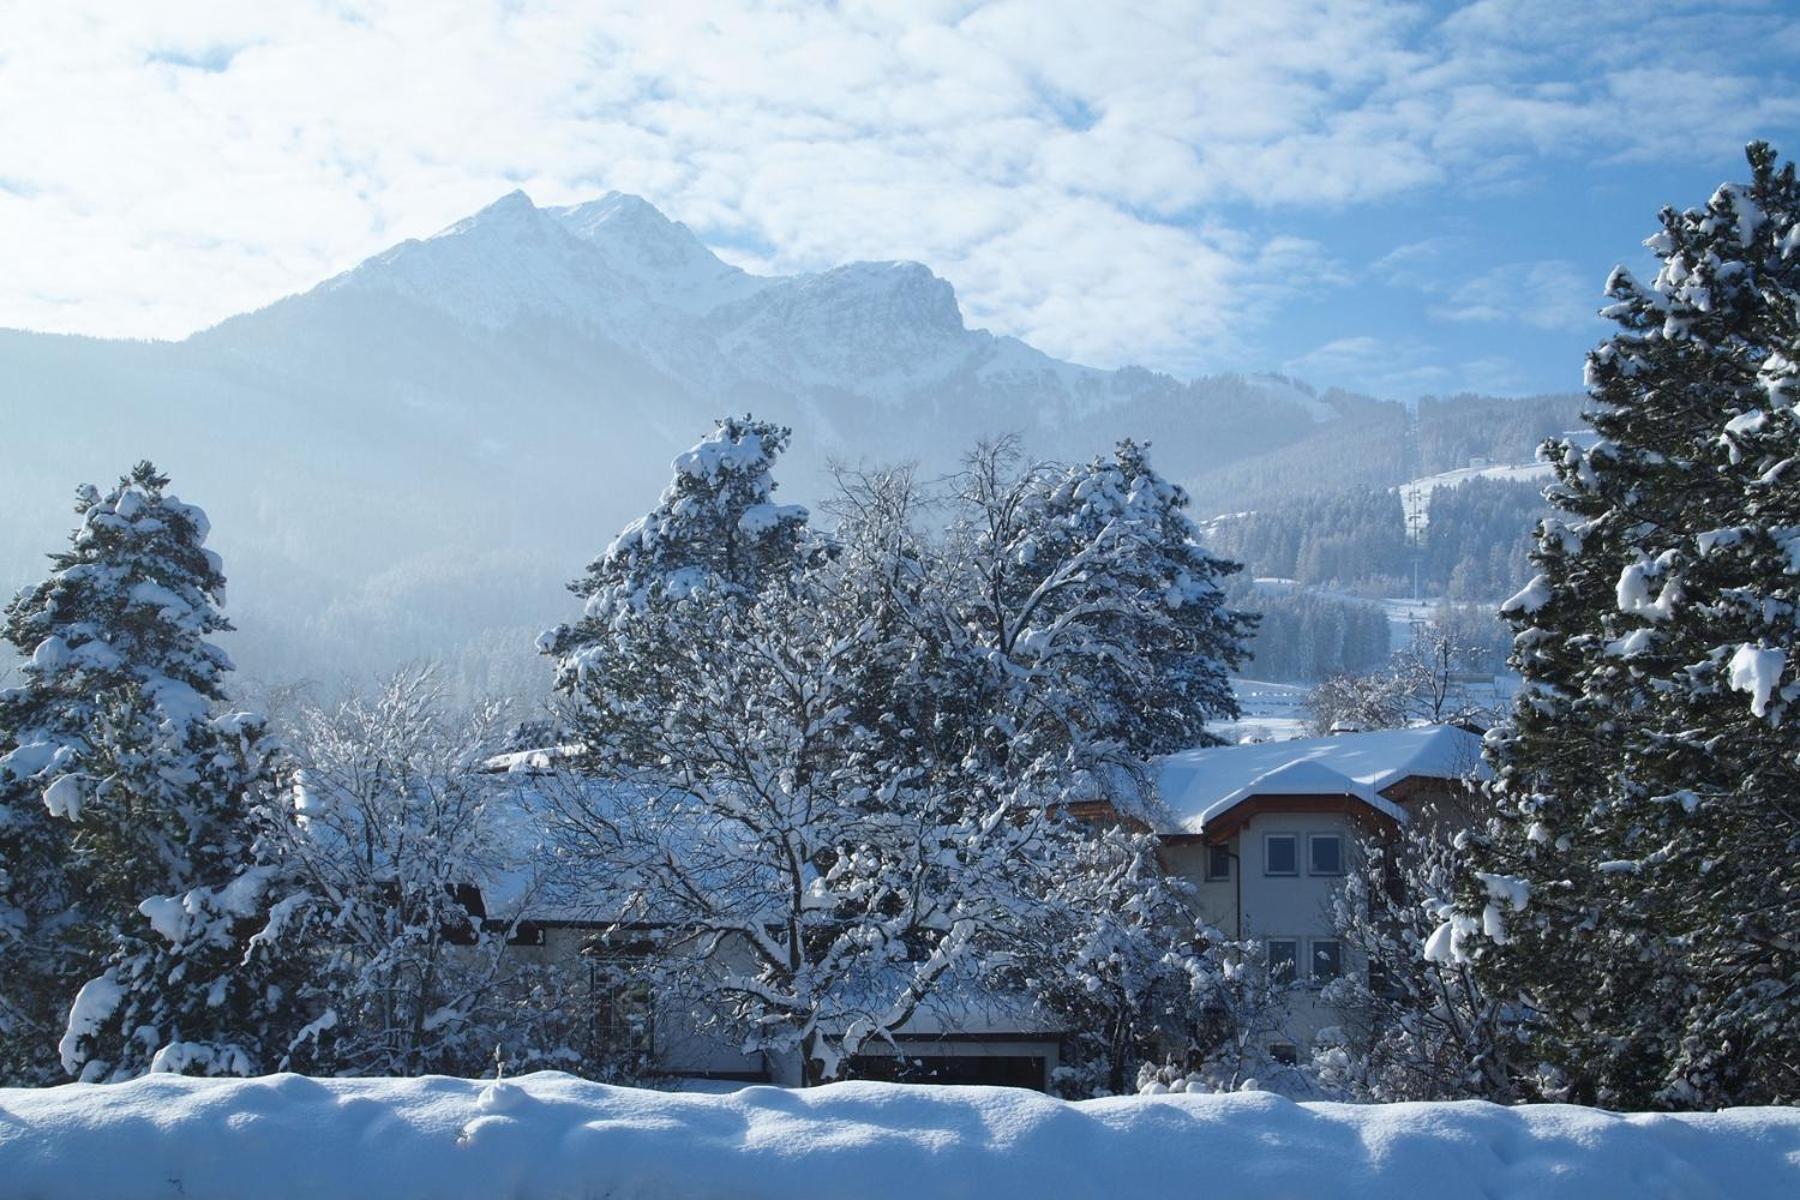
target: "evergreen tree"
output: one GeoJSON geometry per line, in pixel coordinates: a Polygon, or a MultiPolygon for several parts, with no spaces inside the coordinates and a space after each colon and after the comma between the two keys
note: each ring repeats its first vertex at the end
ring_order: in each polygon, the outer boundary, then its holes
{"type": "Polygon", "coordinates": [[[753,598],[767,580],[790,570],[806,532],[808,513],[803,506],[774,504],[773,466],[789,441],[789,429],[748,416],[720,420],[713,434],[673,460],[673,479],[652,511],[628,525],[570,589],[585,601],[579,622],[552,630],[540,640],[540,651],[556,658],[558,688],[576,690],[590,670],[600,669],[635,629],[635,618],[662,611],[702,593],[719,593],[737,603],[753,598]]]}
{"type": "Polygon", "coordinates": [[[639,977],[676,1020],[722,1020],[745,1047],[795,1083],[838,1079],[863,1044],[904,1024],[971,952],[990,912],[987,881],[1001,877],[1005,849],[1029,834],[1007,823],[987,782],[966,768],[954,722],[939,723],[950,659],[923,632],[945,624],[918,610],[933,590],[921,544],[908,525],[908,485],[885,482],[847,492],[848,517],[834,540],[807,534],[804,510],[771,505],[769,467],[786,431],[735,421],[675,463],[676,477],[657,510],[628,529],[576,589],[589,598],[583,622],[547,636],[561,685],[579,702],[572,716],[584,778],[547,788],[568,855],[587,866],[594,901],[659,932],[639,977]]]}
{"type": "Polygon", "coordinates": [[[1517,1102],[1528,1049],[1517,1019],[1517,1006],[1487,992],[1472,965],[1431,942],[1442,913],[1451,909],[1456,882],[1468,864],[1453,832],[1466,823],[1466,814],[1414,806],[1411,820],[1397,839],[1363,839],[1343,890],[1333,898],[1332,915],[1347,955],[1347,971],[1327,986],[1319,998],[1346,1016],[1335,1038],[1320,1037],[1311,1066],[1326,1091],[1360,1101],[1390,1102],[1471,1099],[1517,1102]]]}
{"type": "Polygon", "coordinates": [[[948,545],[947,577],[954,582],[955,619],[964,633],[963,657],[974,669],[966,695],[985,729],[986,751],[1021,780],[1043,771],[1042,791],[1066,799],[1102,788],[1129,814],[1139,804],[1117,788],[1147,757],[1214,742],[1206,723],[1238,714],[1227,673],[1241,665],[1255,618],[1227,607],[1221,584],[1239,566],[1206,553],[1186,512],[1186,493],[1153,471],[1144,448],[1124,440],[1113,454],[1080,466],[1022,465],[1010,441],[983,447],[970,457],[957,498],[960,512],[948,545]]]}
{"type": "Polygon", "coordinates": [[[1536,1015],[1539,1053],[1562,1074],[1553,1094],[1622,1108],[1767,1103],[1800,1099],[1800,795],[1800,379],[1800,185],[1766,144],[1749,147],[1750,183],[1722,186],[1703,209],[1662,212],[1662,231],[1647,242],[1662,266],[1648,286],[1620,268],[1608,283],[1618,331],[1588,358],[1596,446],[1548,445],[1557,473],[1533,558],[1538,577],[1507,605],[1524,682],[1510,725],[1490,742],[1501,816],[1484,842],[1445,940],[1476,962],[1494,994],[1522,997],[1536,1015]]]}
{"type": "MultiPolygon", "coordinates": [[[[87,962],[71,934],[80,917],[73,906],[78,892],[71,877],[66,831],[41,800],[62,746],[53,697],[41,689],[49,665],[26,660],[23,685],[0,690],[0,1086],[38,1086],[62,1081],[56,1050],[70,996],[88,973],[87,962]]],[[[14,645],[27,654],[36,647],[14,645]]]]}
{"type": "Polygon", "coordinates": [[[715,432],[672,461],[673,476],[655,508],[627,526],[569,589],[584,600],[581,619],[546,632],[538,641],[539,651],[554,658],[556,689],[581,701],[580,731],[595,747],[640,729],[634,716],[669,701],[667,691],[682,648],[690,638],[717,636],[711,625],[721,614],[749,607],[767,584],[793,572],[810,538],[805,507],[775,504],[773,467],[787,443],[789,429],[747,417],[719,420],[715,432]]]}
{"type": "MultiPolygon", "coordinates": [[[[146,895],[128,914],[108,914],[94,932],[103,952],[101,974],[85,983],[75,998],[59,1048],[65,1070],[85,1080],[117,1080],[149,1072],[246,1076],[276,1069],[302,1020],[296,1004],[308,964],[294,934],[288,876],[268,835],[274,825],[273,783],[278,749],[256,713],[229,712],[210,719],[186,738],[193,762],[178,820],[192,836],[191,854],[172,875],[189,883],[183,890],[146,895]]],[[[145,820],[142,808],[126,820],[145,820]]]]}
{"type": "Polygon", "coordinates": [[[89,486],[78,494],[79,525],[45,581],[21,593],[6,609],[5,639],[31,655],[25,685],[0,697],[0,724],[11,747],[4,761],[8,824],[44,846],[55,839],[24,814],[31,800],[65,824],[61,848],[49,847],[46,863],[67,862],[65,891],[47,891],[41,879],[18,892],[31,907],[53,894],[73,903],[45,959],[58,978],[93,976],[77,997],[61,1047],[63,1067],[88,1079],[136,1073],[153,1063],[173,1069],[249,1069],[256,1062],[238,1034],[259,1024],[250,1011],[271,1001],[250,967],[241,974],[237,922],[253,914],[267,871],[255,866],[253,816],[267,778],[268,747],[260,720],[242,713],[214,717],[230,659],[206,637],[231,628],[218,609],[225,589],[220,560],[203,546],[210,526],[203,512],[165,493],[167,478],[142,462],[105,496],[89,486]]]}

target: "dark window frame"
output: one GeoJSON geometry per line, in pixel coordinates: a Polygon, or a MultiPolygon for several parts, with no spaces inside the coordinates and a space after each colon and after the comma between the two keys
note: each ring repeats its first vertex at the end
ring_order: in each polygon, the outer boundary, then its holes
{"type": "Polygon", "coordinates": [[[1307,840],[1308,857],[1307,862],[1309,875],[1319,877],[1342,877],[1347,873],[1345,840],[1341,833],[1334,832],[1308,833],[1307,840]],[[1335,842],[1337,849],[1337,861],[1338,865],[1336,870],[1319,870],[1313,846],[1326,841],[1335,842]]]}
{"type": "Polygon", "coordinates": [[[1288,832],[1286,833],[1268,833],[1264,835],[1264,875],[1270,877],[1297,877],[1300,873],[1300,834],[1288,832]],[[1271,852],[1273,844],[1278,840],[1285,840],[1291,846],[1292,868],[1287,870],[1276,870],[1273,865],[1271,852]]]}
{"type": "Polygon", "coordinates": [[[1231,879],[1231,863],[1233,856],[1227,843],[1208,844],[1205,868],[1205,876],[1208,881],[1225,881],[1231,879]]]}

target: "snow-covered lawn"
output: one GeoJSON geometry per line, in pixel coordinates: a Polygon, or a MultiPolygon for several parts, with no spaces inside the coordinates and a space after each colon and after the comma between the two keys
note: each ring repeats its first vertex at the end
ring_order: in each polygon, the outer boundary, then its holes
{"type": "Polygon", "coordinates": [[[0,1196],[36,1200],[172,1197],[357,1200],[647,1197],[834,1198],[1169,1196],[1258,1197],[1684,1198],[1800,1196],[1800,1109],[1743,1109],[1708,1115],[1620,1115],[1560,1105],[1506,1109],[1482,1103],[1363,1106],[1293,1103],[1268,1094],[1179,1095],[1066,1103],[1025,1091],[845,1084],[809,1091],[756,1087],[716,1096],[612,1088],[546,1072],[497,1085],[439,1077],[408,1080],[318,1080],[288,1075],[240,1081],[151,1076],[130,1083],[0,1091],[0,1196]]]}

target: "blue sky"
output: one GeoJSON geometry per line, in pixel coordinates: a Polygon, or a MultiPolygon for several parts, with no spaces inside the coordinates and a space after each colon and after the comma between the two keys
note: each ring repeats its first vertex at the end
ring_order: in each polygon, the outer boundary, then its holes
{"type": "Polygon", "coordinates": [[[1800,10],[1791,2],[1595,4],[1522,0],[1403,4],[1356,0],[1100,3],[1090,0],[799,4],[547,0],[110,4],[0,2],[0,327],[173,338],[310,285],[405,237],[429,234],[520,185],[541,204],[568,203],[614,188],[643,195],[748,269],[793,272],[860,258],[923,260],[956,285],[969,320],[1082,362],[1197,372],[1273,370],[1387,396],[1570,389],[1602,325],[1591,315],[1611,265],[1639,261],[1660,204],[1701,204],[1719,182],[1742,176],[1742,143],[1754,136],[1800,150],[1800,10]]]}

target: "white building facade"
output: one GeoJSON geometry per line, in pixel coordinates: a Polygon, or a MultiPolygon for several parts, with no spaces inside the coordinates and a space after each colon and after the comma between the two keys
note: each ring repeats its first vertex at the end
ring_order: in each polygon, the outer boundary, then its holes
{"type": "Polygon", "coordinates": [[[1292,982],[1285,1017],[1269,1032],[1267,1049],[1277,1060],[1302,1061],[1319,1032],[1341,1023],[1342,1014],[1317,1000],[1320,989],[1344,973],[1369,969],[1339,939],[1333,908],[1365,838],[1392,838],[1427,805],[1439,811],[1465,812],[1473,783],[1485,775],[1478,734],[1457,726],[1435,725],[1310,739],[1208,748],[1172,755],[1161,763],[1159,787],[1168,823],[1159,829],[1168,868],[1196,885],[1203,919],[1234,939],[1258,939],[1267,945],[1271,975],[1292,982]]]}

